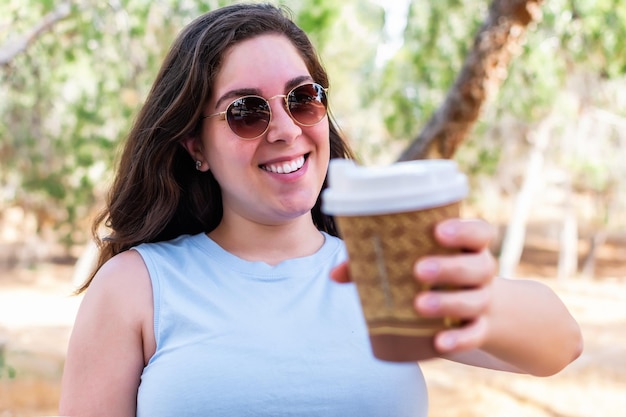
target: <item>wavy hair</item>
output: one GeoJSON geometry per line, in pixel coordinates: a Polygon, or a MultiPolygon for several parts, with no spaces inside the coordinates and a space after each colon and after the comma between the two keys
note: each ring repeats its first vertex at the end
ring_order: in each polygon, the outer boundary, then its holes
{"type": "MultiPolygon", "coordinates": [[[[299,51],[313,79],[322,85],[329,87],[328,77],[309,38],[292,20],[286,10],[267,4],[236,4],[212,11],[197,18],[184,28],[172,45],[126,140],[113,183],[108,195],[105,209],[95,219],[92,232],[99,247],[99,256],[93,272],[76,292],[81,293],[87,289],[98,269],[113,256],[141,243],[169,240],[184,234],[194,234],[212,231],[222,219],[222,201],[220,187],[210,172],[200,172],[195,169],[193,160],[181,144],[182,140],[199,134],[202,107],[209,99],[213,91],[213,85],[226,51],[238,42],[267,33],[276,33],[287,37],[299,51]],[[98,232],[103,224],[111,230],[109,235],[101,239],[98,232]]],[[[329,124],[330,158],[355,158],[332,118],[329,124]]],[[[319,196],[312,210],[313,221],[318,229],[334,235],[338,234],[333,218],[321,213],[319,196]]]]}

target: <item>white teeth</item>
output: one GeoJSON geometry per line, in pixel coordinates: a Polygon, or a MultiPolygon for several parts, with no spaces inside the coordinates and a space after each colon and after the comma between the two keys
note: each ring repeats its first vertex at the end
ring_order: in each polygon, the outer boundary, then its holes
{"type": "Polygon", "coordinates": [[[295,160],[281,164],[271,165],[266,165],[262,166],[263,169],[269,172],[281,174],[286,174],[294,172],[301,168],[304,165],[305,159],[303,155],[295,160]]]}

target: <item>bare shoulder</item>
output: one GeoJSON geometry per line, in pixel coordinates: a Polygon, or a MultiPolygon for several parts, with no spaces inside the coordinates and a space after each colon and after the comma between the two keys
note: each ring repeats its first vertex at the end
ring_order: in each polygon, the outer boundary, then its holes
{"type": "Polygon", "coordinates": [[[144,284],[149,284],[149,278],[147,269],[141,256],[136,250],[128,250],[118,254],[106,262],[99,270],[94,278],[92,285],[100,286],[103,285],[116,287],[121,286],[126,288],[144,284]]]}
{"type": "Polygon", "coordinates": [[[64,371],[59,409],[63,415],[88,415],[93,416],[106,415],[135,416],[136,396],[142,370],[154,349],[154,335],[151,324],[153,315],[152,292],[148,271],[139,253],[131,249],[112,258],[100,268],[86,292],[78,312],[69,343],[64,371]]]}
{"type": "MultiPolygon", "coordinates": [[[[108,306],[114,308],[119,312],[124,312],[123,316],[129,319],[134,319],[140,322],[150,318],[146,315],[151,315],[152,299],[152,289],[148,271],[140,254],[134,250],[128,250],[113,257],[100,268],[87,291],[84,302],[89,302],[93,299],[97,299],[101,302],[112,303],[108,306]]],[[[135,321],[135,325],[140,324],[135,321]]]]}

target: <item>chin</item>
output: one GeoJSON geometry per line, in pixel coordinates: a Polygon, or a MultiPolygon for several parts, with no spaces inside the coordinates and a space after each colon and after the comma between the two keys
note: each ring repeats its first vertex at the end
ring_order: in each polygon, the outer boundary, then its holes
{"type": "Polygon", "coordinates": [[[316,203],[314,202],[311,204],[300,204],[284,207],[284,213],[287,217],[291,219],[295,219],[306,215],[310,215],[311,211],[316,203]]]}

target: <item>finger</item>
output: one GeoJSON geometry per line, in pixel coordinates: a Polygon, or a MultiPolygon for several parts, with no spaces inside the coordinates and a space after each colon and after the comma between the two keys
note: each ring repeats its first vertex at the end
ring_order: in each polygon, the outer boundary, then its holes
{"type": "Polygon", "coordinates": [[[491,305],[492,295],[491,286],[470,290],[448,291],[426,291],[417,295],[415,299],[415,308],[419,315],[426,317],[449,317],[466,321],[473,321],[478,317],[486,313],[491,305]]]}
{"type": "Polygon", "coordinates": [[[447,285],[451,285],[459,287],[474,287],[486,285],[492,281],[496,271],[496,263],[495,259],[488,249],[484,249],[480,252],[476,253],[466,253],[444,256],[430,256],[422,258],[415,264],[414,273],[417,279],[421,282],[430,286],[447,285]]]}
{"type": "Polygon", "coordinates": [[[480,251],[488,246],[495,237],[496,233],[495,227],[483,220],[479,219],[449,219],[438,224],[435,228],[435,237],[441,245],[447,247],[460,248],[469,251],[480,251]]]}
{"type": "Polygon", "coordinates": [[[347,262],[343,262],[330,271],[330,276],[332,280],[338,283],[347,283],[352,281],[349,274],[349,268],[347,262]]]}
{"type": "Polygon", "coordinates": [[[435,348],[441,353],[446,353],[463,351],[480,348],[486,339],[488,329],[487,320],[483,315],[481,317],[463,327],[455,329],[447,330],[438,333],[435,337],[435,348]]]}

